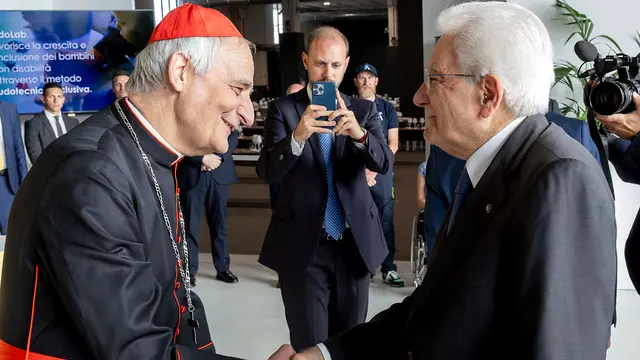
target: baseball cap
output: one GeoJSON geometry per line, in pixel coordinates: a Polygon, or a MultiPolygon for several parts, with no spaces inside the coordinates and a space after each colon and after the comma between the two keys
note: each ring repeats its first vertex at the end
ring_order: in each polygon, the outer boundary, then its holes
{"type": "Polygon", "coordinates": [[[366,71],[367,71],[371,72],[374,76],[378,77],[378,73],[376,67],[368,63],[366,63],[359,65],[356,69],[356,76],[360,73],[366,71]]]}

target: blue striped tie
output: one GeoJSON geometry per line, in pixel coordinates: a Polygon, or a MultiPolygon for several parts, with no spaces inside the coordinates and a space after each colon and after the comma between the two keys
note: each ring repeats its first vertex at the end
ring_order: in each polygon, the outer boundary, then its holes
{"type": "Polygon", "coordinates": [[[333,171],[333,134],[319,134],[324,159],[326,167],[326,174],[328,189],[327,201],[325,210],[324,225],[325,230],[330,237],[334,239],[339,239],[346,228],[344,211],[341,204],[338,199],[334,182],[333,171]]]}
{"type": "Polygon", "coordinates": [[[453,207],[449,220],[447,234],[449,233],[455,221],[455,219],[461,207],[466,199],[473,189],[473,187],[467,169],[465,168],[461,175],[461,177],[458,182],[455,191],[455,195],[453,207]]]}

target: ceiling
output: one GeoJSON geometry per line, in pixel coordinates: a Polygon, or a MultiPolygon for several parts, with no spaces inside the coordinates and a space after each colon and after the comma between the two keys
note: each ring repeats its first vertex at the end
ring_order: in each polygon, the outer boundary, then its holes
{"type": "MultiPolygon", "coordinates": [[[[388,0],[329,0],[325,1],[313,0],[299,0],[299,10],[301,22],[311,22],[335,20],[354,20],[364,18],[378,18],[383,19],[387,17],[388,0]]],[[[281,0],[188,0],[189,2],[203,5],[214,6],[222,6],[234,4],[241,5],[256,5],[281,3],[281,0]]]]}
{"type": "Polygon", "coordinates": [[[307,12],[341,11],[351,11],[355,12],[371,10],[387,10],[387,0],[337,0],[319,1],[315,0],[311,1],[307,0],[300,0],[300,10],[302,13],[307,12]],[[330,5],[325,5],[326,2],[330,5]]]}

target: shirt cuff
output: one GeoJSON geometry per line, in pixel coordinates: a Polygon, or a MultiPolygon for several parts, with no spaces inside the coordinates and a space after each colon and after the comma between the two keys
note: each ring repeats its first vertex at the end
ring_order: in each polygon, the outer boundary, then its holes
{"type": "Polygon", "coordinates": [[[299,143],[294,139],[293,134],[291,136],[291,146],[292,154],[295,156],[300,156],[304,148],[305,142],[299,143]]]}
{"type": "Polygon", "coordinates": [[[319,349],[323,356],[324,360],[331,360],[331,356],[328,350],[324,344],[322,343],[320,343],[316,345],[319,349]]]}

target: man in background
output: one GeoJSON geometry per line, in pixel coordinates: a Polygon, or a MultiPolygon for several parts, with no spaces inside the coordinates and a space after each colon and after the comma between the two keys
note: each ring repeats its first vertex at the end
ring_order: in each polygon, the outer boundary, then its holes
{"type": "MultiPolygon", "coordinates": [[[[396,288],[404,286],[404,282],[397,272],[397,267],[394,261],[396,251],[395,242],[395,232],[393,220],[394,212],[393,179],[393,167],[386,174],[382,175],[366,169],[367,185],[368,183],[375,204],[378,209],[381,223],[389,252],[381,266],[382,281],[396,288]]],[[[354,82],[358,90],[359,98],[374,102],[378,113],[378,119],[381,123],[382,129],[386,142],[395,156],[398,149],[398,122],[396,110],[392,105],[376,94],[376,90],[379,79],[377,69],[373,65],[366,63],[357,67],[354,82]]]]}
{"type": "Polygon", "coordinates": [[[18,111],[16,106],[12,104],[0,101],[0,235],[6,235],[7,230],[9,213],[16,193],[20,184],[27,174],[27,166],[21,132],[21,128],[18,111]]]}
{"type": "Polygon", "coordinates": [[[119,100],[127,96],[126,85],[129,79],[129,73],[123,70],[118,70],[113,74],[112,79],[112,90],[114,97],[113,99],[108,101],[108,104],[115,100],[119,100]]]}
{"type": "MultiPolygon", "coordinates": [[[[336,92],[336,111],[330,111],[321,106],[311,104],[311,85],[303,91],[272,101],[265,121],[264,142],[256,168],[258,176],[268,183],[281,185],[259,260],[264,265],[278,273],[291,342],[295,350],[302,350],[365,321],[368,305],[370,279],[387,253],[377,210],[366,184],[365,168],[383,174],[388,171],[393,156],[385,141],[376,109],[373,103],[336,92]],[[318,120],[326,115],[327,120],[318,120]]],[[[336,28],[320,27],[311,32],[302,58],[310,82],[331,81],[339,87],[349,62],[348,41],[336,28]]]]}
{"type": "Polygon", "coordinates": [[[65,101],[65,97],[61,85],[57,83],[50,82],[44,85],[42,99],[44,106],[43,112],[36,115],[30,120],[25,123],[25,141],[28,155],[33,165],[45,148],[56,139],[63,135],[74,127],[79,123],[77,120],[65,115],[61,111],[65,101]]]}
{"type": "MultiPolygon", "coordinates": [[[[205,213],[209,229],[213,262],[217,272],[216,279],[227,283],[238,283],[238,278],[229,270],[230,264],[226,222],[227,216],[227,207],[230,185],[239,181],[232,155],[237,146],[239,133],[235,130],[228,136],[228,151],[222,154],[214,153],[202,156],[187,157],[178,165],[177,176],[185,221],[186,232],[189,250],[189,262],[192,286],[196,284],[196,274],[199,268],[200,228],[203,216],[205,213]]],[[[251,100],[247,97],[236,110],[243,123],[252,123],[254,118],[253,106],[251,100]]]]}

